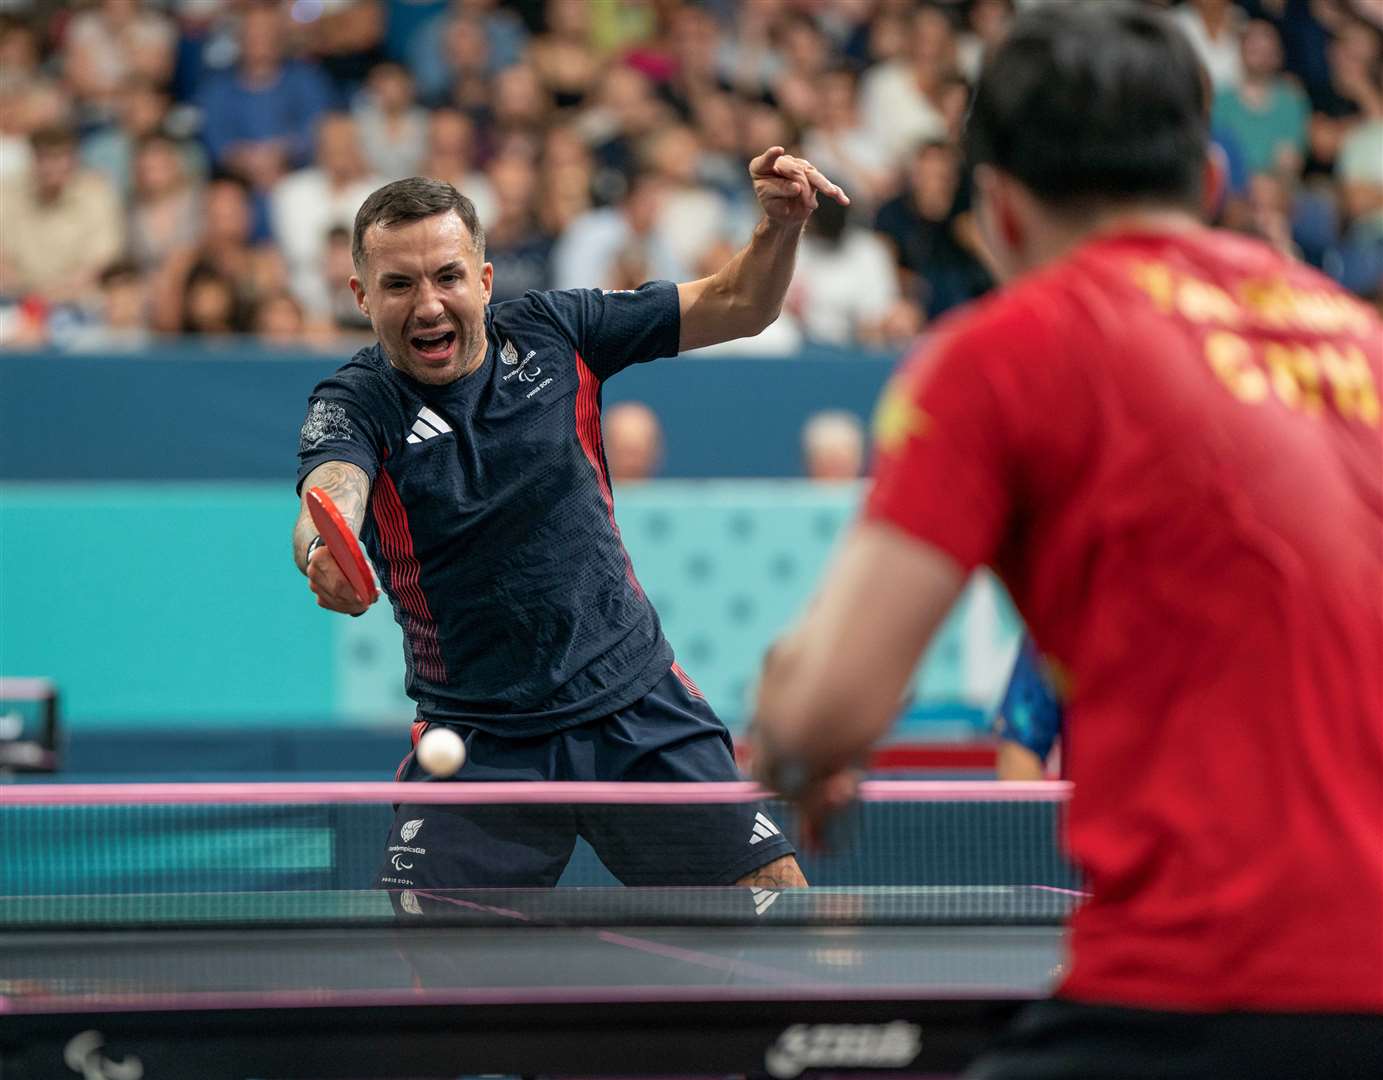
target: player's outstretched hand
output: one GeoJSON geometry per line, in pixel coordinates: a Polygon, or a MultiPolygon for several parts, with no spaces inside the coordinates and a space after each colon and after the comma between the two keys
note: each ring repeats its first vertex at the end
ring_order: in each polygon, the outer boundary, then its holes
{"type": "Polygon", "coordinates": [[[866,772],[858,766],[823,770],[806,765],[803,760],[782,754],[760,726],[751,724],[748,734],[750,745],[750,764],[754,778],[764,786],[779,793],[794,803],[798,812],[801,844],[809,852],[829,852],[839,848],[848,829],[858,787],[866,772]]]}
{"type": "Polygon", "coordinates": [[[818,194],[824,194],[847,207],[851,200],[840,187],[828,179],[808,161],[787,154],[782,146],[773,146],[751,161],[749,168],[756,195],[766,215],[770,220],[784,224],[804,223],[818,204],[818,194]]]}
{"type": "Polygon", "coordinates": [[[368,603],[362,603],[356,595],[353,588],[329,550],[325,545],[320,545],[313,552],[307,564],[307,578],[309,587],[316,597],[319,606],[334,611],[350,615],[361,615],[378,597],[368,603]]]}

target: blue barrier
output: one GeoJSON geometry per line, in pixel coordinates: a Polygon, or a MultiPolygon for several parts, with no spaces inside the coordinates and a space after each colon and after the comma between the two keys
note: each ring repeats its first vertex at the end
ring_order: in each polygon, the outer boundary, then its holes
{"type": "MultiPolygon", "coordinates": [[[[213,348],[186,345],[154,347],[136,358],[18,352],[0,355],[0,481],[159,480],[261,480],[290,485],[295,471],[297,439],[311,388],[347,357],[268,353],[249,346],[213,348]]],[[[668,478],[725,477],[793,477],[801,474],[800,429],[810,414],[824,408],[846,409],[867,418],[895,360],[891,355],[815,349],[784,359],[685,358],[636,366],[614,377],[604,388],[605,405],[632,399],[648,403],[663,421],[666,449],[662,475],[668,478]]]]}

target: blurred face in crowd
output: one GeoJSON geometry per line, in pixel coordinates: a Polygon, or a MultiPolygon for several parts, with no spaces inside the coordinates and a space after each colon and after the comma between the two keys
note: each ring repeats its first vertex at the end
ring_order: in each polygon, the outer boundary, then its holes
{"type": "Polygon", "coordinates": [[[508,154],[495,158],[490,164],[488,175],[499,205],[501,218],[508,220],[526,220],[532,208],[537,182],[537,172],[525,156],[516,154],[508,154]]]}
{"type": "Polygon", "coordinates": [[[803,436],[803,448],[805,471],[810,479],[821,482],[841,482],[855,480],[860,476],[864,461],[864,437],[859,421],[843,414],[825,413],[813,417],[806,425],[803,436]]]}
{"type": "Polygon", "coordinates": [[[75,175],[78,165],[77,149],[75,143],[64,143],[46,144],[35,148],[33,156],[33,174],[40,197],[45,200],[57,198],[67,187],[75,175]]]}
{"type": "Polygon", "coordinates": [[[188,286],[184,301],[185,325],[188,332],[195,333],[223,334],[232,332],[235,301],[234,291],[229,281],[222,277],[213,275],[196,277],[188,286]]]}
{"type": "Polygon", "coordinates": [[[209,185],[205,194],[204,217],[204,238],[210,245],[243,245],[249,237],[251,225],[250,210],[246,194],[239,185],[228,181],[217,181],[209,185]]]}
{"type": "Polygon", "coordinates": [[[486,346],[484,315],[491,293],[493,266],[484,259],[460,216],[451,211],[387,227],[374,223],[364,233],[364,263],[349,282],[361,311],[368,316],[390,363],[421,383],[443,386],[469,373],[483,362],[486,346]]]}
{"type": "Polygon", "coordinates": [[[939,75],[955,66],[955,43],[949,19],[941,10],[933,7],[924,7],[919,9],[913,17],[911,28],[911,48],[914,65],[918,68],[939,75]]]}
{"type": "Polygon", "coordinates": [[[495,115],[499,122],[520,125],[535,125],[541,121],[546,111],[545,92],[535,71],[527,65],[520,63],[508,67],[495,78],[495,115]]]}
{"type": "Polygon", "coordinates": [[[1246,28],[1242,39],[1241,52],[1245,75],[1255,78],[1265,78],[1279,72],[1282,61],[1281,44],[1276,30],[1270,23],[1255,19],[1246,28]]]}
{"type": "Polygon", "coordinates": [[[679,185],[690,185],[696,182],[698,165],[701,149],[699,140],[691,128],[683,126],[667,128],[655,138],[651,156],[653,165],[666,180],[679,185]]]}
{"type": "Polygon", "coordinates": [[[845,128],[853,126],[856,120],[855,87],[854,77],[847,71],[834,71],[823,76],[819,83],[819,103],[821,124],[829,128],[845,128]]]}
{"type": "Polygon", "coordinates": [[[909,181],[914,200],[923,216],[933,220],[940,220],[948,215],[954,202],[959,178],[957,155],[947,147],[930,146],[921,150],[913,159],[909,172],[909,181]]]}
{"type": "Polygon", "coordinates": [[[661,458],[662,440],[660,425],[654,413],[645,405],[634,402],[626,402],[614,406],[606,411],[603,424],[606,455],[612,478],[619,483],[647,480],[656,473],[661,458]]]}
{"type": "Polygon", "coordinates": [[[282,39],[284,32],[281,15],[276,5],[270,6],[251,6],[244,14],[241,29],[241,61],[244,66],[253,69],[271,69],[277,67],[282,57],[282,39]]]}
{"type": "Polygon", "coordinates": [[[590,10],[588,0],[549,0],[545,7],[545,20],[550,32],[559,37],[566,38],[576,41],[585,41],[588,35],[590,10]]]}
{"type": "Polygon", "coordinates": [[[254,330],[257,336],[268,343],[286,345],[296,344],[301,338],[304,330],[304,321],[301,309],[291,297],[281,294],[265,300],[256,311],[254,330]]]}
{"type": "Polygon", "coordinates": [[[365,170],[356,127],[353,119],[347,114],[330,114],[321,121],[317,138],[317,161],[321,169],[334,180],[346,182],[360,177],[365,170]]]}
{"type": "Polygon", "coordinates": [[[152,133],[159,129],[168,111],[169,103],[168,97],[153,83],[142,80],[134,80],[120,93],[119,108],[122,125],[126,131],[136,137],[152,133]]]}
{"type": "Polygon", "coordinates": [[[413,104],[414,92],[413,80],[407,70],[399,65],[391,63],[378,64],[371,70],[368,81],[369,88],[378,107],[384,112],[391,115],[405,111],[413,104]]]}
{"type": "Polygon", "coordinates": [[[428,131],[428,160],[434,165],[445,162],[451,167],[463,172],[470,168],[474,139],[474,129],[471,120],[462,113],[453,109],[438,109],[430,113],[428,131]]]}
{"type": "Polygon", "coordinates": [[[153,138],[141,144],[137,152],[134,163],[134,185],[140,198],[149,199],[157,198],[181,187],[185,178],[182,161],[175,146],[165,138],[153,138]]]}
{"type": "Polygon", "coordinates": [[[138,329],[145,326],[145,287],[139,275],[134,273],[123,273],[107,279],[102,288],[103,311],[106,327],[113,329],[138,329]]]}

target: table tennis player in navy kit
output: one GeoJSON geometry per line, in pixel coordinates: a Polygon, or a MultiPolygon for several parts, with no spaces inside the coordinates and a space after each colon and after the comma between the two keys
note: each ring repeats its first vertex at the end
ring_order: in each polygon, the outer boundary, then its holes
{"type": "MultiPolygon", "coordinates": [[[[452,726],[467,745],[460,781],[722,781],[738,779],[730,735],[678,663],[636,578],[616,526],[600,427],[601,385],[630,364],[759,332],[777,317],[792,273],[800,231],[822,195],[848,203],[848,197],[809,163],[772,147],[749,165],[763,215],[749,243],[715,275],[689,283],[653,282],[635,290],[531,291],[516,300],[490,305],[492,270],[472,203],[445,182],[415,177],[385,185],[364,203],[355,220],[351,288],[379,338],[313,390],[300,442],[299,491],[320,487],[330,495],[367,550],[403,632],[407,691],[418,704],[413,743],[430,723],[452,726]]],[[[547,885],[557,881],[580,834],[625,885],[805,885],[791,846],[763,809],[752,804],[618,812],[575,806],[477,808],[403,804],[398,808],[379,885],[394,889],[547,885]]],[[[294,556],[320,606],[353,616],[364,610],[303,507],[294,534],[294,556]]],[[[403,781],[430,779],[411,753],[399,768],[403,781]]]]}

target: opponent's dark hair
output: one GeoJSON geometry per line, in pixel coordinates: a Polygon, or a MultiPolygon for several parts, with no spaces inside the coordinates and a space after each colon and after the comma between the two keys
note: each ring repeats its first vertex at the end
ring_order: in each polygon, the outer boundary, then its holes
{"type": "Polygon", "coordinates": [[[1160,13],[1122,3],[1102,2],[1093,4],[1052,4],[1020,17],[981,74],[965,130],[966,153],[971,165],[990,165],[1013,177],[1058,212],[1080,214],[1100,204],[1139,201],[1184,205],[1199,211],[1208,143],[1209,82],[1189,40],[1160,13]]]}
{"type": "Polygon", "coordinates": [[[458,215],[470,234],[474,251],[483,256],[485,245],[484,233],[473,202],[446,181],[421,177],[411,177],[389,183],[373,192],[361,206],[355,217],[352,240],[352,258],[357,270],[365,264],[364,236],[369,227],[377,223],[385,227],[414,221],[451,211],[458,215]]]}

